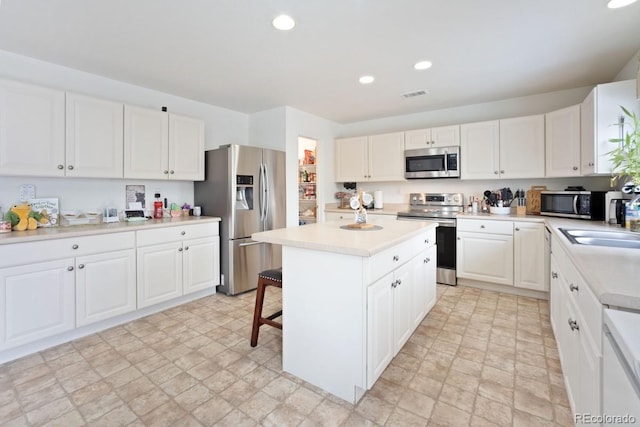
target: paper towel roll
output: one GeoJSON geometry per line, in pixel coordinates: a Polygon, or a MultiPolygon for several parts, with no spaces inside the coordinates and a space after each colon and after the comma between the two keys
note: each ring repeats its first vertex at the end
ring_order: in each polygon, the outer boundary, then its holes
{"type": "Polygon", "coordinates": [[[382,191],[378,190],[377,189],[374,193],[374,208],[377,209],[382,209],[383,207],[383,198],[382,191]]]}

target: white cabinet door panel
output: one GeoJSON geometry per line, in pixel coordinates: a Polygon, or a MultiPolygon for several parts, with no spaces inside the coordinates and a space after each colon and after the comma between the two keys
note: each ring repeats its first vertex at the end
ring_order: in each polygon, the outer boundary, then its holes
{"type": "Polygon", "coordinates": [[[210,287],[219,285],[220,279],[219,252],[219,237],[217,237],[189,240],[184,241],[183,248],[183,293],[186,294],[210,287]]]}
{"type": "Polygon", "coordinates": [[[75,325],[74,281],[73,258],[9,268],[0,269],[0,350],[11,348],[31,342],[73,329],[75,325]]]}
{"type": "Polygon", "coordinates": [[[205,128],[204,121],[189,117],[169,113],[169,178],[179,180],[204,180],[204,134],[205,128]]]}
{"type": "Polygon", "coordinates": [[[367,180],[369,174],[368,155],[368,136],[361,137],[341,138],[335,140],[336,170],[336,182],[359,182],[367,180]]]}
{"type": "Polygon", "coordinates": [[[76,300],[77,326],[82,326],[132,311],[136,309],[136,276],[135,251],[132,249],[81,257],[76,258],[76,300]]]}
{"type": "Polygon", "coordinates": [[[369,137],[369,181],[400,181],[404,180],[404,132],[396,132],[387,134],[373,135],[369,137]]]}
{"type": "Polygon", "coordinates": [[[506,285],[513,285],[513,237],[505,235],[496,235],[477,233],[459,232],[457,239],[457,277],[477,280],[506,285]]]}
{"type": "Polygon", "coordinates": [[[392,285],[394,281],[393,273],[391,272],[367,288],[367,294],[367,380],[367,387],[371,388],[394,356],[393,327],[393,315],[394,311],[393,304],[392,285]]]}
{"type": "Polygon", "coordinates": [[[431,133],[432,147],[439,147],[460,146],[460,125],[454,125],[452,126],[446,126],[431,128],[431,133]]]}
{"type": "Polygon", "coordinates": [[[545,136],[544,115],[534,115],[500,120],[500,177],[509,179],[518,178],[537,178],[544,177],[545,169],[545,136]]]}
{"type": "Polygon", "coordinates": [[[124,178],[154,179],[167,179],[169,172],[168,164],[169,148],[168,150],[169,140],[168,115],[164,112],[125,105],[124,132],[124,178]]]}
{"type": "Polygon", "coordinates": [[[460,166],[461,172],[461,179],[495,179],[499,177],[500,147],[499,121],[493,121],[464,124],[460,126],[461,138],[460,166]]]}
{"type": "Polygon", "coordinates": [[[183,276],[182,265],[182,247],[181,243],[171,243],[167,244],[137,248],[137,280],[138,308],[149,306],[164,301],[178,297],[182,295],[182,280],[183,276]]]}
{"type": "Polygon", "coordinates": [[[514,222],[514,285],[517,287],[531,289],[541,291],[547,291],[546,287],[547,281],[546,275],[545,244],[545,226],[541,223],[514,222]]]}
{"type": "Polygon", "coordinates": [[[394,355],[398,353],[410,337],[413,330],[412,306],[413,282],[411,261],[396,269],[394,276],[395,286],[393,290],[394,318],[394,355]]]}
{"type": "Polygon", "coordinates": [[[580,167],[580,105],[576,105],[565,108],[545,114],[545,154],[546,158],[545,165],[545,175],[548,177],[557,177],[580,176],[581,172],[580,167]]]}

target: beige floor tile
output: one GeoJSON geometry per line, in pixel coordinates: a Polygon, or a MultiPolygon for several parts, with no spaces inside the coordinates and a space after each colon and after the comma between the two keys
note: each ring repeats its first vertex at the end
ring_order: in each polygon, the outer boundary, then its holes
{"type": "Polygon", "coordinates": [[[513,403],[514,392],[513,387],[508,387],[493,381],[483,379],[480,383],[478,390],[478,395],[483,397],[503,404],[509,406],[511,406],[513,403]]]}
{"type": "Polygon", "coordinates": [[[549,381],[548,376],[549,374],[546,368],[542,368],[525,363],[520,362],[516,360],[516,376],[524,377],[540,382],[548,383],[549,381]]]}
{"type": "Polygon", "coordinates": [[[31,425],[42,425],[66,413],[74,410],[72,402],[66,397],[60,397],[62,398],[50,401],[35,409],[26,413],[26,417],[31,425]]]}
{"type": "Polygon", "coordinates": [[[10,420],[12,420],[22,415],[23,411],[18,401],[14,400],[12,401],[0,406],[0,425],[2,425],[10,420]]]}
{"type": "Polygon", "coordinates": [[[159,388],[155,387],[150,390],[136,397],[132,400],[128,402],[132,410],[139,416],[144,416],[159,406],[170,400],[169,396],[159,388]]]}
{"type": "Polygon", "coordinates": [[[474,414],[489,421],[502,426],[511,426],[513,416],[512,411],[512,407],[480,396],[477,396],[475,403],[474,414]]]}
{"type": "Polygon", "coordinates": [[[141,418],[143,423],[149,426],[155,426],[162,427],[160,426],[170,427],[180,425],[182,419],[186,416],[187,412],[176,403],[172,401],[170,401],[161,405],[142,417],[141,418]]]}
{"type": "Polygon", "coordinates": [[[258,365],[255,369],[243,376],[242,379],[253,386],[258,389],[262,388],[279,375],[272,370],[269,369],[262,366],[258,365]]]}
{"type": "Polygon", "coordinates": [[[448,374],[445,380],[445,384],[448,384],[459,388],[472,393],[476,393],[479,383],[479,376],[471,375],[451,369],[448,374]]]}
{"type": "Polygon", "coordinates": [[[403,409],[413,413],[423,418],[428,419],[430,416],[434,406],[435,400],[428,396],[409,389],[402,394],[398,402],[398,406],[403,409]]]}
{"type": "Polygon", "coordinates": [[[375,423],[384,424],[391,414],[394,408],[393,405],[383,400],[369,394],[364,396],[355,408],[355,412],[361,417],[375,423]]]}
{"type": "Polygon", "coordinates": [[[137,418],[136,414],[132,412],[127,405],[122,405],[105,414],[101,417],[93,421],[92,422],[92,427],[101,427],[124,426],[128,425],[136,420],[137,418]]]}
{"type": "Polygon", "coordinates": [[[532,393],[524,390],[515,390],[514,399],[514,408],[538,417],[548,420],[553,420],[554,416],[554,410],[553,406],[549,400],[539,398],[532,393]]]}
{"type": "Polygon", "coordinates": [[[338,404],[325,399],[310,413],[309,417],[310,419],[323,425],[339,425],[349,417],[350,411],[338,404]]]}
{"type": "Polygon", "coordinates": [[[408,385],[409,388],[418,392],[426,395],[434,399],[437,399],[443,386],[443,382],[438,381],[427,376],[416,374],[408,385]]]}
{"type": "Polygon", "coordinates": [[[253,419],[239,410],[238,409],[234,409],[214,425],[217,427],[250,427],[258,425],[253,419]]]}
{"type": "Polygon", "coordinates": [[[196,408],[203,403],[207,401],[214,396],[213,392],[202,384],[197,384],[174,397],[174,400],[183,408],[189,412],[196,408]]]}
{"type": "Polygon", "coordinates": [[[216,396],[204,403],[194,410],[192,411],[192,415],[203,424],[207,426],[212,426],[223,418],[235,408],[228,402],[220,397],[216,396]]]}
{"type": "Polygon", "coordinates": [[[139,370],[132,366],[126,368],[111,375],[104,378],[104,380],[108,383],[115,389],[120,387],[128,383],[141,377],[143,375],[139,370]]]}
{"type": "Polygon", "coordinates": [[[540,418],[525,412],[515,409],[514,414],[513,425],[516,426],[539,427],[552,427],[557,425],[554,422],[540,418]]]}
{"type": "Polygon", "coordinates": [[[322,402],[323,398],[322,396],[314,392],[303,386],[294,391],[285,401],[285,404],[292,407],[305,416],[309,414],[322,402]]]}
{"type": "Polygon", "coordinates": [[[112,410],[120,406],[124,403],[115,392],[112,391],[92,401],[86,403],[79,407],[79,410],[87,421],[92,421],[100,417],[112,410]]]}
{"type": "Polygon", "coordinates": [[[79,412],[74,410],[75,411],[68,412],[60,417],[50,421],[43,425],[43,427],[78,427],[86,425],[85,421],[79,412]]]}
{"type": "Polygon", "coordinates": [[[396,408],[387,421],[386,425],[389,426],[416,426],[416,427],[428,425],[428,419],[417,415],[413,413],[403,409],[399,407],[396,408]]]}
{"type": "Polygon", "coordinates": [[[158,386],[170,396],[173,397],[185,391],[198,384],[198,380],[193,377],[187,373],[183,372],[177,375],[165,382],[158,386]]]}
{"type": "Polygon", "coordinates": [[[262,388],[262,390],[270,396],[279,401],[283,401],[293,394],[300,386],[296,383],[286,378],[281,376],[277,377],[262,388]]]}
{"type": "Polygon", "coordinates": [[[280,403],[280,402],[262,391],[259,391],[252,396],[244,400],[238,407],[242,412],[250,416],[254,421],[259,422],[268,414],[276,408],[280,403]]]}
{"type": "Polygon", "coordinates": [[[429,426],[450,427],[463,427],[469,425],[471,418],[471,414],[449,405],[443,402],[438,402],[435,406],[429,422],[429,426]]]}
{"type": "Polygon", "coordinates": [[[476,396],[475,394],[447,384],[445,384],[438,398],[438,402],[443,402],[449,405],[469,413],[472,413],[476,396]]]}
{"type": "Polygon", "coordinates": [[[248,383],[242,380],[236,380],[232,385],[228,387],[224,390],[219,393],[222,397],[234,406],[238,406],[252,397],[258,390],[252,386],[248,383]]]}

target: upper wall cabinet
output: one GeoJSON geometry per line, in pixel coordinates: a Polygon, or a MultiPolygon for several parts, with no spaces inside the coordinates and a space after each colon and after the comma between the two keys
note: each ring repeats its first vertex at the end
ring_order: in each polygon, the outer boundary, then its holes
{"type": "Polygon", "coordinates": [[[204,122],[200,120],[145,108],[136,107],[125,105],[124,130],[124,178],[153,179],[192,180],[204,180],[204,122]]]}
{"type": "Polygon", "coordinates": [[[63,91],[7,80],[0,80],[0,175],[52,176],[65,176],[65,96],[63,91]]]}
{"type": "Polygon", "coordinates": [[[118,178],[123,178],[123,103],[119,103],[72,93],[67,93],[66,98],[66,176],[81,177],[118,178]]]}
{"type": "Polygon", "coordinates": [[[544,123],[544,115],[534,115],[500,120],[467,124],[461,125],[461,179],[532,178],[544,177],[545,146],[544,123]]]}
{"type": "MultiPolygon", "coordinates": [[[[616,125],[624,114],[619,106],[623,106],[630,111],[640,114],[640,103],[636,98],[636,80],[628,80],[597,85],[590,93],[581,105],[581,152],[582,162],[581,166],[583,175],[598,174],[610,174],[612,165],[608,153],[616,146],[608,140],[621,137],[622,128],[616,125]]],[[[628,123],[629,117],[624,117],[628,123]]]]}
{"type": "Polygon", "coordinates": [[[436,127],[428,129],[422,129],[407,131],[405,131],[405,149],[418,149],[439,147],[456,146],[460,145],[460,125],[450,126],[436,127]]]}
{"type": "Polygon", "coordinates": [[[336,182],[389,181],[404,181],[404,132],[399,132],[385,134],[347,138],[335,139],[336,169],[336,182]]]}
{"type": "Polygon", "coordinates": [[[545,149],[546,153],[545,170],[545,176],[550,177],[569,177],[581,175],[580,164],[580,105],[575,105],[545,114],[545,149]]]}

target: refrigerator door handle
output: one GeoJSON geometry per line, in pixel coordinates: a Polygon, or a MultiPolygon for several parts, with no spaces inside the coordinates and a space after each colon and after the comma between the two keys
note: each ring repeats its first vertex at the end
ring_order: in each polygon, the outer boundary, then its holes
{"type": "Polygon", "coordinates": [[[269,180],[268,176],[269,176],[266,163],[263,168],[264,174],[265,189],[264,187],[265,202],[264,207],[265,205],[264,212],[264,228],[266,231],[267,227],[267,223],[269,214],[269,191],[270,187],[269,180]]]}
{"type": "Polygon", "coordinates": [[[260,166],[259,187],[258,185],[259,197],[260,220],[261,226],[264,222],[264,203],[265,205],[264,196],[264,181],[263,177],[264,173],[263,168],[264,166],[261,162],[260,166]]]}
{"type": "Polygon", "coordinates": [[[251,241],[253,242],[246,243],[242,243],[237,246],[241,247],[251,246],[255,245],[264,244],[264,242],[263,242],[251,241]]]}

